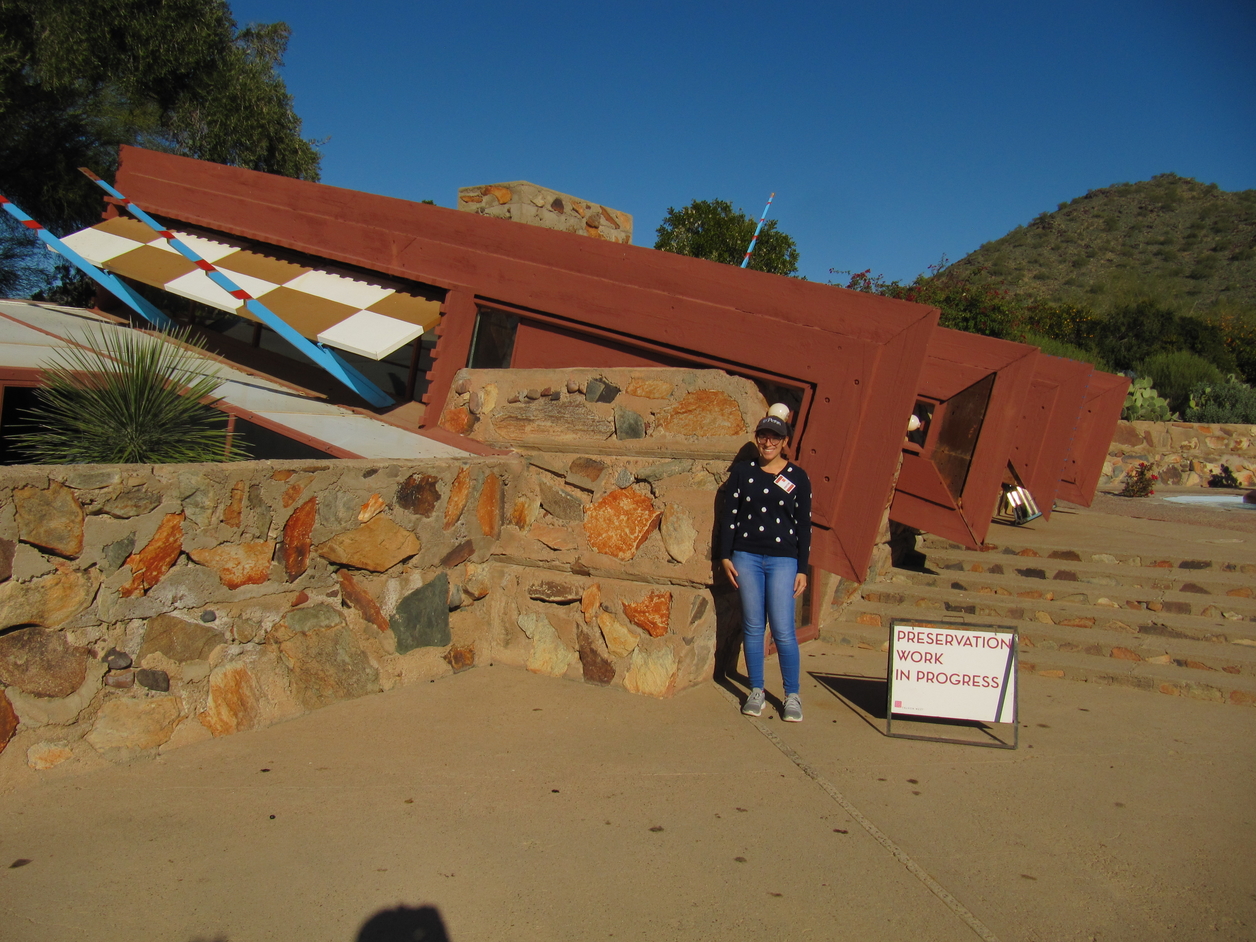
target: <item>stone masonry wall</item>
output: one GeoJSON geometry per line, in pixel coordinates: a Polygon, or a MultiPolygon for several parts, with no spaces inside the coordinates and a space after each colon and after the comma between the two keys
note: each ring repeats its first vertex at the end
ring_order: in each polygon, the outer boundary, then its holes
{"type": "Polygon", "coordinates": [[[241,463],[197,466],[29,467],[0,469],[0,754],[0,768],[24,760],[34,769],[50,768],[70,758],[118,760],[261,726],[341,700],[463,669],[491,656],[489,628],[495,573],[489,564],[506,500],[513,500],[524,470],[521,460],[513,457],[379,467],[363,461],[241,463]]]}
{"type": "Polygon", "coordinates": [[[1186,423],[1121,422],[1117,426],[1100,481],[1101,486],[1123,484],[1126,475],[1140,463],[1145,462],[1152,466],[1163,482],[1170,485],[1207,486],[1210,476],[1219,472],[1222,464],[1227,465],[1242,487],[1256,486],[1256,425],[1197,425],[1186,423]]]}
{"type": "Polygon", "coordinates": [[[632,239],[633,217],[629,214],[524,181],[509,182],[460,188],[456,205],[458,209],[492,217],[509,219],[540,227],[578,234],[628,245],[632,239]]]}
{"type": "Polygon", "coordinates": [[[492,662],[662,697],[712,678],[721,628],[736,617],[730,592],[711,589],[715,493],[749,426],[766,407],[752,384],[720,374],[653,370],[651,376],[586,378],[568,400],[504,396],[498,409],[487,377],[460,377],[446,412],[486,432],[547,444],[544,452],[378,466],[366,461],[260,462],[192,466],[24,467],[0,469],[0,779],[17,768],[48,769],[72,759],[88,763],[124,760],[272,723],[342,700],[492,662]],[[553,421],[588,412],[595,426],[553,421]],[[607,390],[622,381],[621,401],[607,390]]]}

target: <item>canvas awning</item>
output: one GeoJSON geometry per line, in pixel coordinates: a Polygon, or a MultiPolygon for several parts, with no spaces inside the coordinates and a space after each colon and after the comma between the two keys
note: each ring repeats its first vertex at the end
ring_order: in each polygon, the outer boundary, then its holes
{"type": "MultiPolygon", "coordinates": [[[[340,269],[267,246],[213,234],[174,230],[176,235],[302,335],[338,349],[379,360],[434,328],[440,320],[440,301],[421,296],[401,283],[340,269]]],[[[206,273],[170,247],[166,240],[140,221],[119,216],[67,236],[63,241],[91,262],[121,276],[256,322],[257,318],[240,301],[212,282],[206,273]]]]}

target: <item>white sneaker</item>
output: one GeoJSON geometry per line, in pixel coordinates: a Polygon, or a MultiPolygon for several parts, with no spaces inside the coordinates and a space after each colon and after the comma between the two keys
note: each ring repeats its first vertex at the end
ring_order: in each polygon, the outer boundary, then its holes
{"type": "Polygon", "coordinates": [[[800,694],[796,693],[787,694],[784,702],[783,719],[787,722],[802,722],[803,716],[800,694]]]}

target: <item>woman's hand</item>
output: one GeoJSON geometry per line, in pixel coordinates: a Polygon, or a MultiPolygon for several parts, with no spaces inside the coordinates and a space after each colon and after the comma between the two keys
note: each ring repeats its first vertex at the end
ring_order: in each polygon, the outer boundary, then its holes
{"type": "Polygon", "coordinates": [[[729,559],[723,559],[721,562],[726,575],[734,588],[739,588],[737,578],[737,572],[731,560],[729,559]]]}
{"type": "Polygon", "coordinates": [[[807,576],[802,573],[798,573],[795,578],[793,597],[798,598],[805,590],[807,583],[807,576]]]}

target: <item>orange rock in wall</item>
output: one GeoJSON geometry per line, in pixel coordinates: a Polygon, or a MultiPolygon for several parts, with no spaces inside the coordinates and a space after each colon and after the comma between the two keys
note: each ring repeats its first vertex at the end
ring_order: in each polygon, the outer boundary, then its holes
{"type": "Polygon", "coordinates": [[[450,530],[457,522],[466,506],[470,492],[470,471],[469,467],[463,467],[457,474],[452,482],[444,516],[444,530],[450,530]]]}
{"type": "Polygon", "coordinates": [[[316,519],[317,507],[317,497],[312,497],[293,512],[285,524],[283,533],[282,556],[288,582],[292,582],[305,572],[308,567],[309,556],[311,548],[311,534],[316,519]]]}
{"type": "Polygon", "coordinates": [[[491,473],[485,477],[477,504],[476,512],[481,531],[485,535],[493,539],[499,538],[501,533],[503,502],[503,492],[501,480],[498,475],[491,473]]]}
{"type": "Polygon", "coordinates": [[[189,556],[197,563],[215,570],[222,584],[229,589],[236,589],[246,585],[259,585],[267,582],[274,549],[273,543],[263,541],[239,544],[224,544],[208,549],[190,551],[189,556]]]}
{"type": "Polygon", "coordinates": [[[127,562],[133,572],[131,581],[119,589],[119,594],[124,597],[142,595],[158,583],[174,564],[182,550],[184,513],[166,515],[154,536],[144,548],[128,557],[127,562]]]}
{"type": "Polygon", "coordinates": [[[666,591],[649,594],[638,602],[623,602],[623,609],[630,621],[653,637],[658,638],[666,634],[669,629],[672,593],[666,591]]]}
{"type": "Polygon", "coordinates": [[[631,560],[660,522],[661,514],[648,495],[628,488],[611,492],[589,507],[585,517],[584,528],[591,547],[598,552],[625,561],[631,560]]]}
{"type": "Polygon", "coordinates": [[[689,393],[680,402],[659,414],[655,421],[655,434],[664,434],[705,437],[712,436],[738,436],[746,433],[747,427],[737,402],[728,394],[719,390],[699,389],[689,393]]]}

